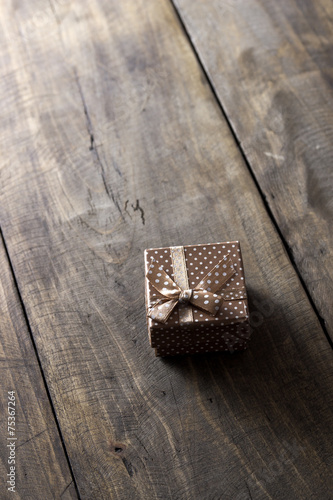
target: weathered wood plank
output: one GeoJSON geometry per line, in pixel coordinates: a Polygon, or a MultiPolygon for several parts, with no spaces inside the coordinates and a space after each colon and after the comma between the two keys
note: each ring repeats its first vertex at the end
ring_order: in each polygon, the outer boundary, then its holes
{"type": "Polygon", "coordinates": [[[333,316],[332,299],[333,277],[333,237],[331,229],[333,218],[333,177],[332,172],[333,116],[333,68],[332,64],[333,42],[333,5],[331,1],[301,2],[294,0],[269,1],[251,0],[211,0],[204,2],[197,0],[175,0],[174,2],[211,81],[284,238],[296,265],[331,338],[333,339],[333,316]]]}
{"type": "MultiPolygon", "coordinates": [[[[264,207],[222,115],[169,2],[128,1],[57,2],[36,30],[22,30],[27,11],[15,10],[16,26],[8,22],[14,16],[9,6],[3,21],[7,29],[28,32],[4,51],[5,43],[0,43],[0,63],[9,69],[0,82],[2,113],[0,136],[3,142],[0,211],[4,233],[65,442],[82,498],[217,499],[274,498],[329,498],[333,478],[329,465],[332,449],[326,433],[332,432],[332,353],[264,207]],[[221,354],[158,360],[148,343],[145,319],[143,249],[147,247],[224,240],[241,239],[253,315],[252,323],[257,325],[250,351],[230,357],[221,354]],[[259,311],[266,301],[265,320],[259,311]]],[[[41,5],[33,1],[23,8],[35,13],[41,5]]]]}
{"type": "Polygon", "coordinates": [[[1,416],[0,461],[1,489],[0,496],[2,500],[15,498],[25,500],[29,498],[48,499],[73,499],[77,497],[66,457],[63,449],[31,339],[13,280],[2,239],[0,234],[0,266],[1,270],[0,289],[0,373],[1,383],[0,412],[1,416]],[[12,402],[8,407],[8,391],[14,391],[15,395],[9,395],[12,402]],[[11,417],[8,421],[9,415],[8,408],[10,408],[11,417]],[[11,430],[6,427],[9,421],[11,430]]]}

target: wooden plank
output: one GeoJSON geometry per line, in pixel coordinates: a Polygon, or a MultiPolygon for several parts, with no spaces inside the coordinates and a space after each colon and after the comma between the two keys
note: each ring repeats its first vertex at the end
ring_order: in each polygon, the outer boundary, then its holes
{"type": "Polygon", "coordinates": [[[29,498],[41,498],[73,499],[77,498],[75,488],[44,384],[39,366],[10,269],[2,238],[0,234],[0,265],[1,269],[0,290],[0,357],[1,391],[0,405],[1,411],[1,441],[0,452],[1,500],[15,498],[25,500],[29,498]],[[13,390],[15,394],[7,394],[13,390]]]}
{"type": "Polygon", "coordinates": [[[273,498],[329,498],[333,475],[328,465],[332,450],[327,434],[332,431],[332,352],[262,203],[246,166],[169,2],[125,1],[56,2],[44,25],[27,31],[27,12],[34,14],[42,7],[36,1],[15,11],[17,26],[10,22],[14,15],[8,3],[3,19],[6,28],[30,34],[17,39],[13,44],[0,43],[1,67],[9,66],[0,83],[2,110],[0,133],[2,141],[1,215],[5,237],[71,463],[82,498],[218,499],[273,498]],[[143,249],[147,247],[229,240],[241,240],[255,332],[249,352],[229,357],[219,354],[158,360],[148,343],[145,317],[143,249]]]}
{"type": "Polygon", "coordinates": [[[333,235],[331,229],[333,217],[332,201],[333,185],[332,167],[333,112],[332,67],[333,35],[333,3],[327,0],[312,2],[261,0],[210,0],[206,2],[198,0],[175,0],[175,4],[245,155],[276,221],[319,314],[323,319],[329,335],[333,340],[333,317],[332,298],[333,276],[333,235]]]}

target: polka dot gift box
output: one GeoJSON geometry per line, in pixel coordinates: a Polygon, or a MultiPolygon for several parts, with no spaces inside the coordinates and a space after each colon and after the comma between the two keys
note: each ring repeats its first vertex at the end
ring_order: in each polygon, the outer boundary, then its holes
{"type": "Polygon", "coordinates": [[[163,356],[220,351],[232,352],[247,349],[250,332],[248,307],[240,245],[238,241],[230,242],[147,249],[144,254],[145,260],[146,311],[150,344],[155,350],[156,356],[163,356]]]}

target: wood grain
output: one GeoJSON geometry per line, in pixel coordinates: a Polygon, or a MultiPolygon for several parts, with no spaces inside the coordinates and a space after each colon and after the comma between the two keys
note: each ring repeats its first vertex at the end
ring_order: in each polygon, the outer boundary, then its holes
{"type": "Polygon", "coordinates": [[[333,482],[331,467],[332,445],[326,435],[332,434],[332,352],[273,226],[216,101],[169,2],[97,1],[55,2],[45,24],[29,31],[23,21],[43,7],[34,1],[13,13],[8,3],[2,22],[13,34],[0,42],[0,64],[6,71],[0,83],[2,118],[0,125],[2,152],[0,216],[6,241],[81,498],[100,499],[268,499],[330,498],[333,482]],[[159,360],[149,346],[145,316],[143,250],[148,247],[232,240],[241,240],[254,329],[252,346],[245,354],[227,356],[219,354],[159,360]]]}
{"type": "Polygon", "coordinates": [[[29,332],[25,320],[8,262],[1,235],[0,236],[0,265],[1,269],[0,290],[0,354],[1,390],[0,404],[1,422],[0,453],[1,499],[33,499],[51,498],[67,500],[77,498],[76,492],[46,391],[29,332]],[[8,415],[8,391],[15,391],[15,418],[10,420],[11,426],[16,429],[13,442],[7,430],[8,415]],[[6,489],[13,485],[7,484],[10,466],[15,467],[15,492],[6,489]],[[15,443],[14,456],[10,454],[9,444],[15,443]],[[10,455],[11,463],[7,463],[10,455]]]}
{"type": "Polygon", "coordinates": [[[197,0],[175,0],[175,4],[226,114],[290,251],[291,255],[329,334],[333,340],[333,317],[332,298],[333,276],[333,238],[331,229],[333,218],[333,176],[332,172],[333,116],[333,68],[332,63],[333,41],[333,5],[331,1],[301,2],[294,0],[269,1],[251,0],[211,0],[204,2],[197,0]]]}

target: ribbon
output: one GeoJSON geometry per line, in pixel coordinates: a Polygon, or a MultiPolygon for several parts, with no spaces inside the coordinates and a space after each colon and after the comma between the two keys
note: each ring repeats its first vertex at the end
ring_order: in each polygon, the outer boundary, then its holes
{"type": "MultiPolygon", "coordinates": [[[[183,288],[180,284],[178,278],[178,284],[164,271],[163,266],[158,264],[153,257],[146,276],[151,284],[163,297],[157,300],[149,307],[147,315],[157,322],[166,323],[172,312],[177,305],[181,307],[185,305],[191,305],[212,315],[216,316],[222,305],[224,300],[222,291],[218,295],[216,292],[222,289],[226,283],[236,272],[233,266],[229,253],[218,262],[193,289],[187,288],[183,288]]],[[[237,298],[244,298],[244,293],[239,289],[233,289],[237,298]]],[[[188,322],[188,315],[186,321],[181,321],[180,315],[180,323],[188,322]]],[[[233,292],[229,288],[227,295],[233,292]]],[[[186,266],[184,270],[187,280],[186,266]]],[[[176,249],[183,247],[174,247],[176,249]]]]}

